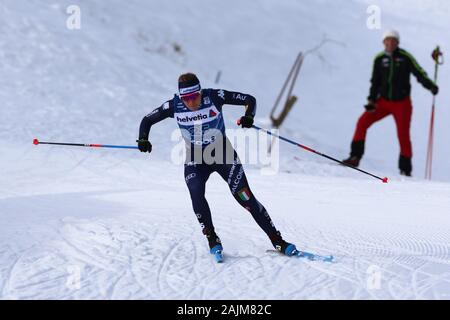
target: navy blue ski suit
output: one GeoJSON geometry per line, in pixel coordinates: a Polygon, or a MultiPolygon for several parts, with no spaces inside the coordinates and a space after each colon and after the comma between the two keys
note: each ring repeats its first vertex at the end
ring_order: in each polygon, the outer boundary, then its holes
{"type": "Polygon", "coordinates": [[[140,126],[139,139],[148,139],[151,126],[158,122],[167,118],[175,118],[185,140],[187,149],[187,155],[184,167],[185,180],[190,193],[193,209],[202,228],[204,234],[214,233],[214,227],[209,206],[205,196],[205,184],[212,172],[216,172],[226,181],[233,196],[243,208],[249,211],[255,220],[273,242],[280,238],[280,234],[276,229],[268,213],[264,207],[255,197],[250,188],[242,165],[236,152],[225,135],[225,128],[222,111],[222,106],[226,104],[246,106],[246,115],[254,117],[256,110],[256,99],[251,95],[223,90],[211,89],[202,89],[202,105],[195,111],[189,110],[177,94],[172,98],[143,118],[140,126]],[[202,151],[209,145],[218,143],[220,141],[223,145],[213,152],[213,161],[204,159],[202,151]]]}

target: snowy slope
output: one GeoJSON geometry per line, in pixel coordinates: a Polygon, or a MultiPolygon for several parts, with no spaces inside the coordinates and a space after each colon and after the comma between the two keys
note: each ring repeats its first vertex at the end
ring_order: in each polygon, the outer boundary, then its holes
{"type": "Polygon", "coordinates": [[[450,205],[448,184],[396,181],[386,186],[377,182],[282,173],[273,177],[260,176],[258,171],[249,170],[248,174],[255,193],[266,206],[276,224],[287,238],[305,249],[325,254],[333,253],[338,261],[334,264],[300,261],[266,253],[270,243],[248,214],[234,203],[225,185],[217,175],[212,175],[207,191],[217,228],[225,247],[225,264],[217,265],[209,254],[195,217],[191,212],[189,195],[182,181],[181,168],[157,162],[147,166],[137,157],[127,160],[105,153],[54,151],[37,157],[34,150],[24,151],[11,155],[9,161],[21,161],[23,174],[12,172],[5,175],[8,181],[15,181],[14,185],[2,190],[2,231],[0,236],[1,296],[8,299],[84,298],[107,299],[133,298],[158,299],[267,299],[342,299],[450,299],[449,247],[450,239],[448,209],[450,205]],[[380,287],[371,287],[372,272],[380,272],[380,287]],[[78,276],[80,280],[79,287],[73,282],[78,276]]]}
{"type": "MultiPolygon", "coordinates": [[[[134,151],[96,150],[31,145],[31,139],[100,143],[133,144],[141,118],[173,94],[179,72],[196,71],[206,87],[213,86],[253,93],[258,99],[258,122],[265,126],[270,108],[298,51],[316,47],[324,37],[334,40],[306,58],[295,92],[301,98],[281,132],[332,156],[345,157],[356,120],[367,95],[372,57],[381,50],[381,32],[366,29],[366,7],[373,3],[381,5],[383,27],[395,27],[402,33],[402,45],[414,54],[430,75],[434,66],[428,54],[438,42],[446,53],[449,5],[448,1],[283,1],[200,1],[194,6],[182,1],[76,1],[82,12],[82,30],[66,30],[66,7],[74,1],[3,0],[0,4],[0,98],[1,104],[0,133],[0,299],[60,298],[233,299],[268,298],[274,299],[341,298],[450,299],[450,203],[449,130],[449,72],[444,64],[440,74],[435,149],[435,182],[422,181],[431,95],[413,80],[414,114],[412,128],[416,179],[403,180],[397,176],[398,149],[393,121],[388,119],[371,128],[364,168],[393,178],[388,186],[287,145],[281,145],[281,172],[273,176],[261,176],[258,166],[248,167],[249,180],[254,191],[286,238],[304,249],[335,255],[338,263],[330,265],[289,259],[265,253],[271,245],[246,212],[233,202],[226,185],[214,174],[209,182],[207,194],[218,231],[224,243],[227,263],[214,265],[192,210],[180,167],[170,162],[174,121],[166,121],[151,130],[154,152],[147,156],[134,151]],[[372,271],[380,275],[380,287],[371,288],[372,271]],[[223,72],[220,84],[213,84],[217,71],[223,72]]],[[[243,110],[231,107],[225,111],[229,130],[243,110]]]]}

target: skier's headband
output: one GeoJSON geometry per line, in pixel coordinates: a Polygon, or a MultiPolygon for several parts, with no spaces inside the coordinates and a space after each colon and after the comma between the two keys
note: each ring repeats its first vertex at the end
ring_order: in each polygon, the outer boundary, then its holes
{"type": "Polygon", "coordinates": [[[201,88],[199,80],[196,78],[185,81],[179,82],[179,92],[180,96],[185,96],[190,95],[194,93],[200,92],[201,88]]]}

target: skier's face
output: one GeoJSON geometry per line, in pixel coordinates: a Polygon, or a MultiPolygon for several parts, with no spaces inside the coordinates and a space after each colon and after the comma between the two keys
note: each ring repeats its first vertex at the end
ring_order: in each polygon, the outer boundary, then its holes
{"type": "Polygon", "coordinates": [[[187,97],[182,97],[183,104],[184,103],[187,107],[187,108],[193,111],[197,110],[200,106],[201,102],[201,95],[202,97],[201,91],[197,93],[189,96],[187,97]]]}
{"type": "Polygon", "coordinates": [[[390,38],[386,38],[383,42],[385,47],[385,51],[388,53],[390,53],[394,52],[397,48],[399,43],[397,39],[396,38],[388,37],[390,38]]]}

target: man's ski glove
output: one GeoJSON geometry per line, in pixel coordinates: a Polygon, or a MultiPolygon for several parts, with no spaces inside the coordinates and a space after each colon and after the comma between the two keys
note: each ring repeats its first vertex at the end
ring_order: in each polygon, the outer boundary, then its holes
{"type": "Polygon", "coordinates": [[[370,101],[364,106],[367,111],[369,112],[373,112],[376,108],[376,104],[374,102],[370,101]]]}
{"type": "Polygon", "coordinates": [[[437,47],[437,48],[433,50],[432,55],[431,55],[433,60],[439,64],[443,64],[443,60],[438,58],[443,57],[443,53],[441,52],[439,47],[437,47]]]}
{"type": "Polygon", "coordinates": [[[431,88],[431,91],[433,95],[437,95],[439,91],[439,87],[437,86],[435,86],[431,88]]]}
{"type": "Polygon", "coordinates": [[[152,150],[152,144],[146,139],[141,138],[141,139],[135,141],[138,143],[138,149],[142,152],[146,152],[150,153],[152,150]]]}
{"type": "Polygon", "coordinates": [[[254,122],[254,120],[252,116],[242,116],[239,121],[239,125],[243,126],[241,127],[244,128],[251,128],[254,122]]]}

